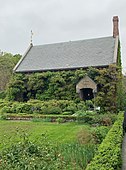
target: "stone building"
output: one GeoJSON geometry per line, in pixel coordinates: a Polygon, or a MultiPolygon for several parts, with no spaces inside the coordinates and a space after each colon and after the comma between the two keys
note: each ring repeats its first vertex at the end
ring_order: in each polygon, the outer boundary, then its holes
{"type": "MultiPolygon", "coordinates": [[[[16,73],[33,73],[38,72],[53,71],[66,70],[85,69],[89,67],[104,68],[109,67],[109,65],[113,64],[117,65],[118,54],[119,42],[118,16],[114,16],[113,19],[113,35],[108,37],[104,37],[92,39],[73,41],[58,43],[53,44],[37,45],[35,46],[31,43],[28,49],[24,55],[17,64],[14,69],[15,74],[16,73]]],[[[97,92],[97,84],[89,77],[87,76],[82,79],[76,84],[76,91],[83,100],[88,100],[93,98],[95,93],[97,92]]]]}

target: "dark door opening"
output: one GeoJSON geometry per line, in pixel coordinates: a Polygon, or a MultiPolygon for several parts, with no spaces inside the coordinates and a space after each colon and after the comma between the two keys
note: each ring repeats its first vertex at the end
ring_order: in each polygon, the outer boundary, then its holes
{"type": "Polygon", "coordinates": [[[94,98],[93,91],[93,89],[89,88],[82,88],[84,89],[80,89],[80,93],[82,100],[90,100],[94,98]]]}

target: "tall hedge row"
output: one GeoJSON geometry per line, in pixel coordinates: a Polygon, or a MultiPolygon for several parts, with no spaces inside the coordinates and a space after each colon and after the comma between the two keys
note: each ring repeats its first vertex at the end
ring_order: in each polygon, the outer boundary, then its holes
{"type": "Polygon", "coordinates": [[[114,124],[110,131],[108,133],[106,137],[103,141],[101,145],[100,145],[97,153],[91,162],[87,167],[86,170],[120,170],[121,168],[121,147],[122,143],[123,135],[122,125],[123,117],[122,113],[120,113],[117,120],[114,124]]]}

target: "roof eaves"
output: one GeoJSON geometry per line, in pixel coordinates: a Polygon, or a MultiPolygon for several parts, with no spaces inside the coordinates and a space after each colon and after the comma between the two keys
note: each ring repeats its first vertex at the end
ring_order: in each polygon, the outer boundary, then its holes
{"type": "Polygon", "coordinates": [[[16,72],[17,69],[27,55],[33,46],[32,42],[30,45],[23,56],[21,58],[16,65],[13,70],[13,72],[16,72]]]}
{"type": "Polygon", "coordinates": [[[100,68],[104,68],[109,67],[109,64],[107,65],[91,66],[81,67],[79,67],[64,68],[51,69],[47,69],[33,70],[27,70],[17,71],[14,72],[18,73],[31,73],[40,72],[53,71],[62,71],[71,70],[82,69],[86,69],[91,67],[100,68]]]}

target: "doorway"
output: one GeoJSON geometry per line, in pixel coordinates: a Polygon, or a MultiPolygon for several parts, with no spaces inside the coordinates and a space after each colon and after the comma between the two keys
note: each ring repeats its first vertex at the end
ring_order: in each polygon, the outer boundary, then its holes
{"type": "Polygon", "coordinates": [[[89,88],[82,88],[84,89],[80,89],[80,93],[81,99],[85,101],[86,100],[92,100],[94,98],[93,89],[89,88]]]}

